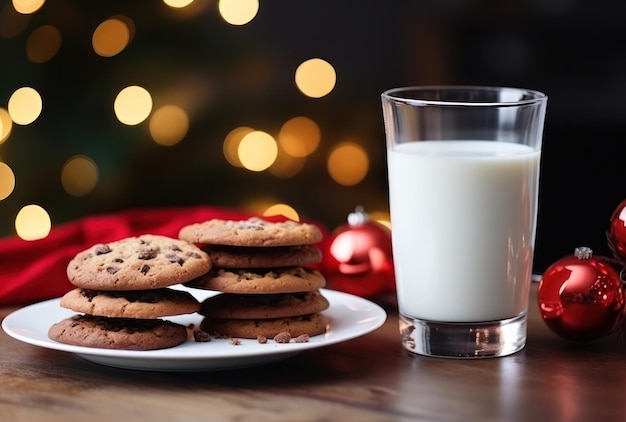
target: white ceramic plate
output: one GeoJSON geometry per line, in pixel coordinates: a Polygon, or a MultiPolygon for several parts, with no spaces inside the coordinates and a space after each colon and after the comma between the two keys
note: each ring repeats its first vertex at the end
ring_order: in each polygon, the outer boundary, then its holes
{"type": "MultiPolygon", "coordinates": [[[[51,325],[75,313],[59,306],[60,299],[54,299],[27,306],[12,313],[3,320],[2,327],[8,335],[20,341],[45,348],[73,353],[89,361],[103,365],[129,369],[160,371],[181,371],[218,370],[257,366],[285,359],[300,352],[346,341],[369,333],[380,327],[386,321],[386,313],[381,307],[365,299],[349,294],[322,288],[321,293],[330,301],[330,306],[324,313],[330,323],[327,333],[312,337],[305,343],[292,342],[284,344],[276,343],[271,340],[262,345],[255,340],[242,339],[240,345],[233,345],[226,339],[213,339],[209,342],[201,343],[190,341],[173,348],[150,351],[134,351],[93,348],[69,345],[50,340],[47,335],[48,330],[51,325]]],[[[199,324],[203,317],[197,314],[167,318],[184,325],[199,324]]],[[[187,289],[181,286],[176,287],[188,291],[201,301],[216,293],[195,289],[187,289]]]]}

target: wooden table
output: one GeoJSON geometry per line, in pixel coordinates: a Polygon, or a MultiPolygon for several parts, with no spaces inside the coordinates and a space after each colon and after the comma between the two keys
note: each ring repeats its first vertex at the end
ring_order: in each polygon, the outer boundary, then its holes
{"type": "MultiPolygon", "coordinates": [[[[110,368],[87,362],[72,354],[44,349],[21,343],[0,332],[0,421],[111,421],[115,420],[170,421],[226,420],[255,422],[272,421],[511,421],[626,421],[626,346],[614,337],[583,345],[566,342],[550,332],[539,317],[535,300],[536,288],[534,284],[532,293],[528,343],[524,350],[509,357],[471,361],[408,356],[401,347],[397,332],[397,316],[391,308],[388,320],[382,328],[363,337],[325,348],[306,351],[282,362],[251,369],[197,373],[157,373],[110,368]]],[[[0,312],[2,318],[15,308],[3,308],[0,312]]]]}

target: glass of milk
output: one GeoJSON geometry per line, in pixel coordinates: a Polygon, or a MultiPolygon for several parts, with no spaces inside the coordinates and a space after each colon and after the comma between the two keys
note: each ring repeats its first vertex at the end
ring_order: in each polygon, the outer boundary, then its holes
{"type": "Polygon", "coordinates": [[[526,342],[526,324],[536,227],[540,157],[547,96],[534,90],[498,87],[448,86],[390,88],[381,95],[386,136],[392,239],[402,344],[410,352],[421,355],[455,358],[482,358],[509,355],[522,349],[526,342]]]}

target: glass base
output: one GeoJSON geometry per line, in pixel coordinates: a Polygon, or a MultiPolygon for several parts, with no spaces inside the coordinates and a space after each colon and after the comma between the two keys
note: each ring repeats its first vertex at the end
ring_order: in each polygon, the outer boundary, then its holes
{"type": "Polygon", "coordinates": [[[524,348],[527,334],[527,316],[524,312],[516,317],[500,321],[496,321],[472,323],[452,323],[434,322],[411,318],[400,314],[400,329],[403,347],[411,353],[428,356],[448,358],[466,359],[498,357],[512,354],[524,348]]]}

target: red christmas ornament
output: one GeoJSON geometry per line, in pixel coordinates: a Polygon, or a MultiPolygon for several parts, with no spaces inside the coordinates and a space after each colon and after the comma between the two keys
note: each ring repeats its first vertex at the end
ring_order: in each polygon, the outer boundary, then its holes
{"type": "Polygon", "coordinates": [[[391,239],[391,231],[385,226],[369,219],[369,215],[365,213],[361,207],[357,207],[356,211],[348,215],[348,224],[340,226],[333,231],[323,247],[324,257],[321,267],[330,288],[365,297],[372,297],[395,291],[395,283],[392,254],[391,239]]]}
{"type": "Polygon", "coordinates": [[[608,243],[611,250],[614,256],[622,265],[626,265],[626,200],[623,200],[614,211],[611,217],[610,223],[610,227],[607,233],[608,243]]]}
{"type": "Polygon", "coordinates": [[[607,336],[613,333],[617,327],[624,309],[624,295],[622,282],[618,273],[608,258],[594,257],[591,249],[586,247],[575,248],[574,255],[564,257],[554,263],[545,271],[538,287],[538,300],[540,312],[544,321],[551,330],[565,339],[576,341],[587,341],[607,336]]]}

